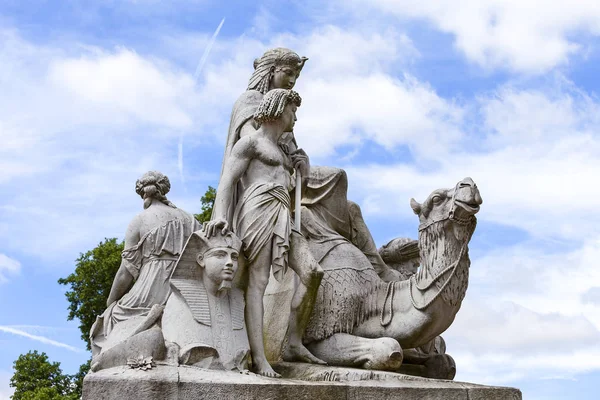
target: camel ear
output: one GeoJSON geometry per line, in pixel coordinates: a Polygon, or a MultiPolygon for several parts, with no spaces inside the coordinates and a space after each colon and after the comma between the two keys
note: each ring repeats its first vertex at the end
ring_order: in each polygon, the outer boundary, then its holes
{"type": "Polygon", "coordinates": [[[422,208],[421,204],[414,200],[414,198],[411,198],[410,201],[410,205],[416,215],[419,215],[421,212],[422,208]]]}

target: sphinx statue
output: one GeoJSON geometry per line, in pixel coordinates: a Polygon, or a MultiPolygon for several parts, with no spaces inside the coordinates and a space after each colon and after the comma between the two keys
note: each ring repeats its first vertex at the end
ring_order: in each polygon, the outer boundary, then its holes
{"type": "Polygon", "coordinates": [[[144,210],[131,221],[125,234],[125,248],[122,254],[122,262],[116,275],[108,298],[106,311],[97,318],[91,329],[90,336],[92,351],[92,371],[127,364],[128,359],[142,355],[158,360],[166,357],[166,349],[162,332],[159,325],[163,309],[171,292],[169,284],[169,277],[179,256],[189,236],[201,227],[192,215],[178,208],[166,198],[171,186],[168,177],[157,171],[149,171],[136,181],[136,192],[143,200],[144,210]]]}
{"type": "Polygon", "coordinates": [[[210,239],[202,230],[192,234],[170,277],[172,293],[166,304],[162,319],[163,336],[166,341],[176,346],[178,364],[216,369],[246,371],[248,367],[249,346],[244,317],[244,299],[242,290],[231,286],[238,267],[238,259],[242,244],[241,240],[231,233],[222,234],[217,231],[210,239]]]}

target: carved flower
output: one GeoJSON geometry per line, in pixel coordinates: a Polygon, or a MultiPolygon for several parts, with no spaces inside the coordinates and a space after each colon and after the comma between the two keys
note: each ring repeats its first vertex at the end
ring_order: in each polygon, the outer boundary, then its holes
{"type": "Polygon", "coordinates": [[[156,366],[156,365],[153,360],[153,356],[145,357],[141,355],[136,358],[130,358],[127,360],[127,364],[129,367],[133,369],[137,369],[145,371],[152,368],[156,366]]]}

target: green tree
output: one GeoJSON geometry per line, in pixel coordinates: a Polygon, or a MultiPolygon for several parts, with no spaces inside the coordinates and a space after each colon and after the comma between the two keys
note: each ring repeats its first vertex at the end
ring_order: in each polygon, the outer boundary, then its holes
{"type": "Polygon", "coordinates": [[[13,362],[13,368],[15,372],[10,381],[10,386],[16,389],[11,399],[16,400],[74,400],[79,397],[75,390],[75,386],[68,375],[64,375],[60,367],[60,363],[56,362],[51,363],[46,354],[42,352],[41,354],[36,351],[31,351],[26,354],[19,356],[17,360],[13,362]]]}
{"type": "Polygon", "coordinates": [[[199,214],[195,214],[194,216],[198,221],[202,223],[206,222],[210,220],[216,197],[216,189],[210,185],[207,190],[200,200],[202,205],[201,210],[203,211],[199,214]]]}
{"type": "Polygon", "coordinates": [[[75,374],[71,376],[72,383],[74,386],[74,393],[78,395],[78,398],[81,397],[83,389],[83,380],[87,373],[89,372],[91,364],[91,359],[85,363],[80,366],[79,371],[75,374]]]}
{"type": "Polygon", "coordinates": [[[124,242],[119,243],[116,238],[106,239],[93,249],[83,254],[76,260],[75,272],[64,278],[58,280],[58,284],[70,285],[70,290],[65,293],[69,304],[69,311],[68,320],[79,319],[80,323],[79,327],[82,340],[86,341],[87,349],[91,350],[89,339],[89,332],[97,316],[101,315],[106,308],[106,303],[113,281],[121,262],[121,253],[124,248],[124,242]]]}

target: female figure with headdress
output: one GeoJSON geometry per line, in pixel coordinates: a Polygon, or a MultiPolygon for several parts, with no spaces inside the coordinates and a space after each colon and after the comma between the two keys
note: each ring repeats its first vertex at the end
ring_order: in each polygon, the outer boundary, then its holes
{"type": "Polygon", "coordinates": [[[140,195],[144,202],[144,210],[131,221],[125,234],[125,249],[122,254],[122,261],[113,283],[107,302],[108,307],[92,326],[90,335],[93,357],[92,368],[96,370],[126,363],[127,355],[123,350],[127,348],[135,348],[147,356],[152,355],[156,357],[164,348],[164,341],[159,328],[151,329],[161,316],[162,310],[171,292],[169,284],[169,276],[190,235],[202,227],[192,215],[178,208],[165,197],[171,187],[168,177],[157,171],[149,171],[136,181],[136,193],[140,195]],[[135,335],[141,335],[145,338],[137,340],[135,335]]]}
{"type": "MultiPolygon", "coordinates": [[[[253,117],[266,93],[274,89],[293,89],[307,58],[299,56],[290,49],[282,48],[275,48],[267,51],[259,58],[254,61],[254,71],[249,80],[247,89],[238,99],[233,107],[224,154],[221,174],[234,145],[240,138],[256,132],[259,127],[253,117]]],[[[233,210],[228,210],[232,217],[233,210]]],[[[235,200],[238,194],[234,193],[235,200]]],[[[302,149],[298,152],[303,154],[302,149]]]]}
{"type": "MultiPolygon", "coordinates": [[[[323,236],[323,229],[331,233],[321,240],[325,244],[314,251],[325,254],[338,242],[348,240],[358,247],[367,257],[382,279],[389,281],[399,279],[399,274],[387,266],[381,258],[371,234],[365,223],[359,205],[347,200],[347,175],[342,169],[330,167],[313,167],[309,176],[304,175],[302,195],[303,215],[302,220],[308,220],[309,225],[319,225],[320,236],[323,236]]],[[[288,89],[293,88],[307,58],[299,56],[291,50],[284,48],[276,48],[267,51],[259,58],[254,61],[254,71],[249,80],[247,91],[240,96],[233,107],[223,162],[223,168],[236,142],[242,137],[256,132],[258,125],[253,117],[266,92],[277,88],[288,89]]],[[[306,155],[303,150],[299,149],[292,132],[286,132],[280,140],[280,144],[292,158],[297,154],[306,155]]],[[[237,194],[238,190],[234,187],[233,204],[237,204],[238,198],[237,194]]],[[[234,210],[230,208],[227,215],[232,219],[234,210]]]]}

